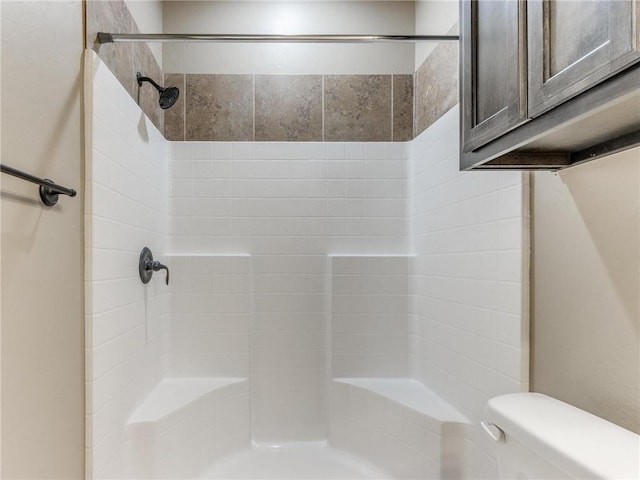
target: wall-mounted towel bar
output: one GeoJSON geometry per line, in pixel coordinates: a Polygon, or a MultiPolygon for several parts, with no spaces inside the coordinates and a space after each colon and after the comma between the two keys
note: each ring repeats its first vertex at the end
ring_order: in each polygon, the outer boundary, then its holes
{"type": "Polygon", "coordinates": [[[40,185],[39,191],[40,197],[43,203],[48,206],[53,206],[57,204],[59,194],[67,195],[74,198],[77,194],[75,190],[58,185],[50,179],[42,179],[3,164],[0,164],[0,168],[1,172],[40,185]]]}

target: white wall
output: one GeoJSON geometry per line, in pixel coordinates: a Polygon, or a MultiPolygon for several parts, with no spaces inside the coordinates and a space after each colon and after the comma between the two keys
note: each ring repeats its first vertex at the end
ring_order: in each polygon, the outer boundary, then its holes
{"type": "MultiPolygon", "coordinates": [[[[174,253],[202,259],[211,254],[219,256],[242,254],[251,255],[251,290],[250,294],[251,336],[250,375],[252,387],[253,437],[259,442],[325,439],[325,382],[327,377],[330,254],[365,255],[405,255],[408,247],[407,237],[404,145],[395,143],[263,143],[181,142],[174,144],[172,247],[174,253]]],[[[246,292],[246,273],[235,271],[239,277],[220,283],[225,309],[202,320],[212,325],[218,323],[241,342],[228,358],[230,366],[212,365],[207,374],[229,375],[229,368],[242,369],[246,351],[242,330],[229,330],[228,313],[235,312],[242,323],[246,311],[235,301],[246,292]]],[[[189,317],[175,318],[174,331],[184,330],[189,317]]],[[[192,283],[191,289],[208,288],[192,283]]],[[[221,275],[225,270],[212,271],[221,275]]]]}
{"type": "Polygon", "coordinates": [[[37,185],[1,174],[2,287],[2,376],[2,450],[0,458],[3,478],[84,478],[84,388],[82,266],[82,188],[81,59],[83,44],[81,1],[61,1],[0,2],[2,62],[2,130],[2,163],[41,177],[51,178],[78,191],[78,197],[61,196],[56,207],[46,207],[40,202],[37,185]]]}
{"type": "Polygon", "coordinates": [[[255,256],[267,255],[388,254],[405,254],[408,249],[405,192],[405,144],[399,143],[229,142],[174,142],[172,201],[173,206],[172,253],[249,253],[255,256]]]}
{"type": "MultiPolygon", "coordinates": [[[[437,35],[443,35],[448,33],[458,20],[458,16],[459,0],[417,0],[415,3],[415,33],[418,35],[424,35],[428,34],[437,35]]],[[[434,49],[437,43],[416,43],[415,52],[415,69],[417,70],[427,57],[434,49]]]]}
{"type": "MultiPolygon", "coordinates": [[[[127,415],[161,376],[160,316],[171,309],[163,299],[164,285],[156,277],[145,292],[132,266],[143,243],[177,261],[176,314],[165,334],[164,373],[181,376],[248,376],[251,383],[252,431],[254,441],[270,443],[326,438],[327,381],[334,361],[341,375],[377,376],[382,356],[400,361],[387,374],[412,376],[425,383],[466,414],[477,426],[489,397],[527,389],[527,214],[528,176],[517,172],[458,172],[458,108],[451,110],[412,143],[275,143],[174,142],[170,190],[163,183],[169,176],[167,146],[100,62],[92,106],[95,112],[91,152],[97,161],[89,173],[91,197],[88,221],[92,249],[90,266],[92,323],[89,377],[93,391],[89,405],[93,462],[90,472],[102,476],[115,475],[127,467],[121,456],[127,443],[122,430],[127,415]],[[345,320],[358,326],[346,339],[330,335],[345,320]],[[346,361],[330,354],[340,351],[339,342],[352,357],[346,361]],[[379,341],[383,332],[397,335],[393,343],[379,341]],[[340,310],[343,294],[347,302],[354,309],[340,310]],[[161,221],[171,212],[170,231],[161,221]],[[403,302],[409,302],[409,319],[404,314],[403,302]],[[409,284],[401,278],[409,266],[409,284]],[[379,302],[380,295],[390,300],[389,305],[379,302]]],[[[494,445],[475,427],[467,439],[469,475],[473,478],[495,478],[494,445]]]]}
{"type": "Polygon", "coordinates": [[[412,142],[410,149],[410,218],[415,259],[410,280],[412,298],[410,327],[413,375],[438,393],[468,416],[474,423],[467,445],[467,467],[470,478],[496,478],[495,446],[478,427],[488,398],[502,394],[523,391],[528,389],[528,199],[528,175],[520,172],[459,172],[459,106],[448,112],[412,142]]]}
{"type": "MultiPolygon", "coordinates": [[[[165,372],[181,376],[248,376],[251,381],[253,440],[269,443],[326,438],[326,379],[331,375],[377,375],[383,356],[398,362],[388,370],[388,375],[409,375],[424,382],[478,423],[490,396],[528,389],[527,247],[526,241],[528,177],[519,173],[458,172],[458,111],[455,107],[412,143],[265,143],[181,142],[173,144],[171,182],[171,239],[165,251],[179,264],[173,324],[165,332],[165,372]],[[331,335],[342,320],[354,320],[363,322],[345,338],[331,335]],[[406,257],[412,255],[408,284],[390,270],[409,265],[406,257]],[[386,294],[400,314],[392,318],[377,296],[386,294]],[[352,310],[335,309],[342,295],[355,304],[352,310]],[[391,347],[380,338],[391,331],[398,333],[391,347]],[[347,361],[331,354],[340,351],[351,356],[347,361]],[[376,272],[380,261],[390,269],[376,272]],[[332,372],[330,359],[340,368],[332,372]]],[[[468,469],[471,477],[493,478],[497,475],[492,444],[475,428],[468,438],[468,469]]],[[[112,148],[130,144],[146,155],[150,147],[136,144],[127,128],[118,127],[122,141],[112,148]]],[[[177,9],[176,19],[187,20],[177,1],[166,6],[177,9]]],[[[188,2],[191,9],[209,8],[213,4],[188,2]]],[[[153,359],[160,355],[153,326],[153,359]]],[[[122,277],[135,293],[137,278],[122,277]]],[[[119,126],[127,122],[110,109],[119,126]]],[[[224,6],[231,9],[253,2],[240,2],[224,6]]],[[[157,379],[161,372],[157,366],[150,377],[157,379]]],[[[103,467],[102,472],[116,472],[117,467],[103,467]]],[[[134,398],[122,386],[123,398],[134,398]]],[[[105,157],[118,158],[114,149],[105,157]]],[[[134,247],[124,248],[133,257],[134,247]]]]}
{"type": "Polygon", "coordinates": [[[165,372],[171,377],[235,377],[248,378],[250,371],[251,258],[247,255],[217,255],[188,254],[172,256],[172,300],[171,329],[165,331],[165,372]]]}
{"type": "Polygon", "coordinates": [[[125,427],[128,417],[158,381],[162,374],[162,322],[167,323],[170,310],[169,291],[161,272],[155,274],[149,284],[143,285],[138,274],[138,258],[144,245],[152,249],[155,258],[165,263],[168,239],[170,149],[168,144],[109,70],[93,51],[87,49],[85,60],[86,155],[85,256],[87,423],[87,478],[122,478],[129,468],[125,427]]]}
{"type": "Polygon", "coordinates": [[[636,148],[554,174],[546,171],[534,174],[532,197],[533,246],[532,323],[532,386],[535,390],[558,398],[638,433],[640,429],[640,293],[640,149],[636,148]]]}
{"type": "Polygon", "coordinates": [[[408,256],[335,256],[331,258],[331,367],[332,377],[408,377],[408,265],[412,258],[408,256]]]}
{"type": "MultiPolygon", "coordinates": [[[[297,33],[338,34],[414,34],[414,1],[360,1],[330,2],[309,0],[303,2],[261,1],[164,1],[164,32],[169,33],[237,33],[288,34],[297,33]]],[[[414,44],[319,45],[301,44],[169,44],[164,46],[164,65],[166,73],[280,74],[412,74],[414,70],[414,44]]]]}
{"type": "MultiPolygon", "coordinates": [[[[2,368],[2,297],[1,293],[2,285],[2,257],[0,254],[0,372],[2,368]]],[[[1,436],[2,428],[2,383],[0,380],[0,478],[2,475],[2,434],[1,436]]],[[[2,210],[0,207],[0,253],[2,248],[2,210]]],[[[0,51],[0,92],[2,87],[2,75],[1,48],[0,51]]],[[[0,6],[0,38],[2,38],[2,10],[0,6]]],[[[2,115],[0,115],[0,146],[2,143],[2,115]]],[[[0,181],[0,187],[2,182],[0,181]]]]}
{"type": "MultiPolygon", "coordinates": [[[[155,33],[163,33],[163,4],[162,0],[124,0],[141,34],[142,33],[150,34],[155,33]]],[[[163,65],[162,59],[163,43],[147,43],[153,54],[161,69],[163,65]]]]}

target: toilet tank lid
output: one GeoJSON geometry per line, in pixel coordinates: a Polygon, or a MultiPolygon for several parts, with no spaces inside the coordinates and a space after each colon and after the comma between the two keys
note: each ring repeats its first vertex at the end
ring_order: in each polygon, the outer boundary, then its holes
{"type": "Polygon", "coordinates": [[[540,456],[575,478],[630,479],[640,479],[640,436],[617,425],[561,401],[539,393],[518,393],[505,395],[493,398],[488,402],[485,414],[486,420],[502,429],[505,433],[507,440],[512,436],[540,456]]]}

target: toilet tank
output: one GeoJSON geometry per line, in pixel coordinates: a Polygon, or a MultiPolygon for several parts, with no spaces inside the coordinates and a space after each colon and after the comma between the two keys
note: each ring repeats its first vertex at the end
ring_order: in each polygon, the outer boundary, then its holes
{"type": "Polygon", "coordinates": [[[614,424],[568,404],[539,393],[517,393],[492,398],[487,404],[483,426],[489,435],[496,441],[498,466],[501,479],[640,479],[640,436],[614,424]]]}

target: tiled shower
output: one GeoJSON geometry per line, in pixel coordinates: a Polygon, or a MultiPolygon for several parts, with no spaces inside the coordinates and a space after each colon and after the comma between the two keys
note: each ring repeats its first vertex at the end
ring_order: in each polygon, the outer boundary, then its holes
{"type": "MultiPolygon", "coordinates": [[[[459,173],[457,168],[458,110],[441,84],[437,102],[416,116],[413,103],[422,93],[416,79],[437,77],[438,69],[411,75],[281,75],[165,74],[163,81],[180,86],[181,100],[162,118],[144,113],[158,107],[147,99],[137,105],[122,78],[131,75],[136,53],[131,49],[131,65],[114,72],[120,52],[86,53],[87,124],[86,247],[88,397],[87,478],[195,478],[217,462],[252,445],[281,447],[299,442],[324,442],[367,460],[393,478],[437,478],[443,474],[440,448],[460,448],[459,469],[446,470],[452,477],[491,478],[496,467],[491,448],[476,427],[488,397],[527,389],[526,338],[527,176],[516,172],[459,173]],[[384,390],[386,384],[435,394],[464,428],[451,433],[446,422],[384,390]],[[144,287],[137,275],[138,254],[145,245],[172,270],[169,287],[157,275],[144,287]],[[367,385],[366,379],[390,379],[381,387],[367,385]]],[[[437,63],[444,47],[427,58],[437,63]]]]}
{"type": "Polygon", "coordinates": [[[373,141],[407,141],[413,137],[413,77],[409,75],[237,75],[212,74],[166,74],[165,83],[178,86],[186,97],[165,115],[165,132],[167,139],[178,141],[296,141],[300,142],[373,141]]]}

